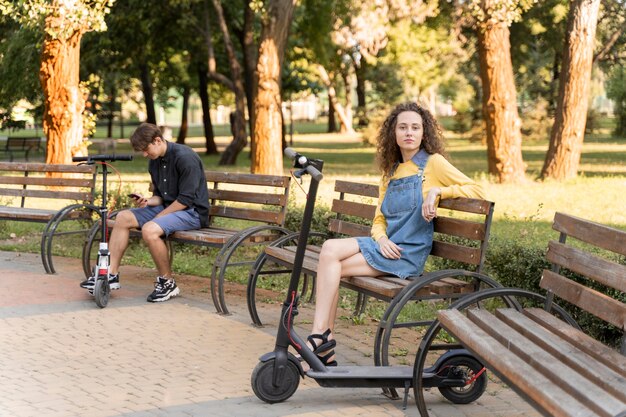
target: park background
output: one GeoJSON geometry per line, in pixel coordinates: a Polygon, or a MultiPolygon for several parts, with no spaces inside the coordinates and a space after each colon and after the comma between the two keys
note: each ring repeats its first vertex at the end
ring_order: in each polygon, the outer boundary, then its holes
{"type": "MultiPolygon", "coordinates": [[[[557,210],[623,229],[626,225],[623,197],[626,193],[626,4],[620,0],[506,0],[436,1],[386,0],[219,1],[182,0],[72,1],[68,0],[11,2],[0,0],[0,136],[46,136],[46,150],[30,156],[51,163],[68,163],[73,155],[108,152],[131,153],[127,138],[140,121],[161,124],[174,140],[196,148],[207,169],[237,172],[288,173],[289,163],[282,159],[282,147],[288,144],[306,155],[325,160],[325,177],[318,203],[314,228],[325,231],[334,179],[378,183],[379,174],[374,163],[376,130],[390,108],[400,102],[416,99],[433,111],[443,126],[451,163],[483,185],[496,205],[488,260],[489,273],[505,284],[535,289],[545,262],[544,249],[549,239],[557,238],[549,223],[557,210]]],[[[37,252],[40,227],[4,221],[0,227],[1,249],[37,252]]],[[[125,193],[131,190],[148,191],[147,161],[137,158],[131,163],[115,163],[119,171],[116,207],[126,206],[125,193]]],[[[207,248],[181,248],[173,266],[176,272],[207,275],[207,248]]],[[[288,226],[297,231],[304,199],[302,192],[294,184],[288,226]]],[[[129,250],[125,263],[151,266],[148,252],[138,244],[129,250]]],[[[80,248],[62,243],[53,249],[58,255],[80,256],[80,248]]],[[[228,272],[231,280],[243,283],[248,275],[244,269],[228,272]]]]}

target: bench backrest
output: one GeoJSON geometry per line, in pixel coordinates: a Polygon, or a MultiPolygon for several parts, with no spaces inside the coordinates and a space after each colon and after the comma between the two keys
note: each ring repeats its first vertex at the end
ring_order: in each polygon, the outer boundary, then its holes
{"type": "MultiPolygon", "coordinates": [[[[434,221],[434,227],[435,233],[431,255],[475,266],[479,273],[483,269],[493,213],[494,203],[482,200],[463,198],[440,200],[438,216],[434,221]],[[457,217],[460,212],[476,215],[480,220],[457,217]]],[[[371,224],[374,217],[379,195],[378,185],[356,183],[338,180],[335,184],[335,191],[339,193],[339,198],[333,200],[331,209],[337,216],[328,223],[330,232],[351,237],[364,236],[370,236],[371,224]]]]}
{"type": "Polygon", "coordinates": [[[209,196],[211,204],[209,216],[209,224],[213,224],[216,217],[245,220],[273,225],[284,226],[289,193],[290,177],[286,176],[263,175],[205,171],[206,180],[209,184],[209,196]]]}
{"type": "Polygon", "coordinates": [[[27,198],[63,199],[89,203],[93,203],[95,196],[95,189],[97,169],[95,165],[59,165],[39,163],[5,162],[0,162],[0,196],[20,197],[20,207],[24,207],[27,198]],[[49,173],[57,174],[49,177],[49,173]],[[62,174],[69,174],[64,178],[62,174]]]}
{"type": "Polygon", "coordinates": [[[17,151],[24,151],[30,149],[39,149],[41,146],[42,137],[8,137],[6,141],[5,148],[6,150],[17,151]]]}
{"type": "Polygon", "coordinates": [[[615,261],[573,246],[567,243],[567,237],[571,237],[597,248],[610,252],[617,255],[626,256],[626,232],[593,222],[561,213],[556,213],[552,228],[560,232],[560,241],[550,241],[546,257],[552,264],[552,270],[544,270],[541,281],[540,286],[552,294],[579,307],[624,331],[623,348],[626,341],[626,304],[596,290],[574,281],[561,274],[561,268],[574,272],[603,285],[617,290],[626,293],[626,266],[615,261]]]}

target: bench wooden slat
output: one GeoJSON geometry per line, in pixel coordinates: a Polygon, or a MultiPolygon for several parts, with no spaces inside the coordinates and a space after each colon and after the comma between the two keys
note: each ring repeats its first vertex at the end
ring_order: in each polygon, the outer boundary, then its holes
{"type": "Polygon", "coordinates": [[[626,265],[617,264],[584,251],[552,240],[548,245],[547,258],[550,262],[591,278],[600,283],[626,293],[626,265]]]}
{"type": "Polygon", "coordinates": [[[23,173],[24,171],[35,172],[54,172],[77,173],[88,173],[92,174],[96,172],[97,167],[94,165],[76,165],[52,164],[34,163],[4,162],[0,162],[0,171],[10,171],[23,173]]]}
{"type": "Polygon", "coordinates": [[[512,309],[500,309],[495,312],[498,318],[528,339],[542,348],[586,378],[591,380],[597,385],[615,397],[626,403],[626,379],[610,367],[590,356],[573,344],[561,338],[556,338],[550,330],[542,327],[539,323],[532,320],[527,316],[512,309]]]}
{"type": "Polygon", "coordinates": [[[462,219],[458,219],[447,217],[438,217],[434,219],[434,231],[440,233],[447,234],[453,236],[475,240],[484,240],[486,233],[486,228],[484,223],[475,222],[462,219]]]}
{"type": "Polygon", "coordinates": [[[480,248],[472,248],[451,243],[434,240],[431,252],[431,255],[466,263],[472,265],[479,265],[481,260],[481,253],[480,248]]]}
{"type": "Polygon", "coordinates": [[[361,225],[341,220],[335,219],[331,219],[329,223],[329,230],[334,233],[337,233],[353,237],[366,237],[370,236],[371,230],[371,226],[361,225]]]}
{"type": "Polygon", "coordinates": [[[479,199],[461,198],[456,198],[454,199],[448,199],[440,200],[438,207],[441,208],[471,213],[486,215],[490,213],[495,203],[484,200],[479,199]]]}
{"type": "MultiPolygon", "coordinates": [[[[601,387],[586,378],[564,363],[560,356],[553,355],[540,347],[485,309],[467,310],[467,317],[479,328],[491,336],[512,353],[552,380],[555,384],[583,403],[595,412],[601,415],[614,415],[622,411],[626,404],[610,395],[601,387]],[[603,402],[595,402],[595,398],[603,397],[603,402]]],[[[522,313],[515,311],[509,311],[509,315],[518,315],[523,317],[522,313]]],[[[626,384],[621,384],[624,388],[626,384]]]]}
{"type": "Polygon", "coordinates": [[[553,229],[582,241],[622,255],[626,255],[626,232],[573,216],[557,212],[554,219],[553,229]]]}
{"type": "MultiPolygon", "coordinates": [[[[20,220],[38,222],[48,222],[59,210],[54,210],[31,208],[14,207],[0,206],[0,219],[5,220],[20,220]]],[[[75,211],[69,212],[65,219],[72,219],[70,220],[81,219],[85,219],[90,217],[89,212],[75,211]]]]}
{"type": "Polygon", "coordinates": [[[74,200],[79,201],[91,201],[92,196],[90,192],[81,192],[59,191],[36,190],[28,189],[9,189],[5,188],[0,190],[0,195],[16,197],[37,198],[60,199],[74,200]]]}
{"type": "Polygon", "coordinates": [[[350,277],[346,277],[342,278],[342,282],[351,284],[354,286],[365,290],[372,291],[378,294],[391,298],[395,297],[403,287],[400,286],[392,282],[387,281],[383,279],[371,277],[363,277],[354,276],[350,277]]]}
{"type": "Polygon", "coordinates": [[[443,310],[438,312],[438,318],[443,328],[456,336],[481,362],[489,364],[491,369],[503,379],[514,390],[544,410],[550,415],[556,417],[581,416],[598,416],[594,412],[577,400],[528,363],[512,353],[495,339],[473,323],[463,314],[457,310],[443,310]]]}
{"type": "Polygon", "coordinates": [[[332,205],[331,210],[335,213],[352,216],[360,217],[366,219],[373,219],[376,210],[376,206],[346,200],[334,199],[332,205]]]}
{"type": "Polygon", "coordinates": [[[286,203],[286,194],[259,193],[249,192],[218,189],[209,189],[209,199],[213,200],[228,201],[234,201],[238,202],[260,204],[280,206],[284,206],[286,203]]]}
{"type": "Polygon", "coordinates": [[[255,221],[264,222],[270,224],[274,224],[278,225],[282,224],[283,214],[279,212],[274,212],[251,209],[247,209],[235,207],[219,206],[212,205],[209,212],[211,216],[216,216],[237,219],[255,221]]]}
{"type": "MultiPolygon", "coordinates": [[[[295,253],[291,250],[285,248],[273,247],[269,246],[265,248],[265,253],[271,258],[282,261],[286,263],[293,264],[295,257],[295,253]]],[[[303,262],[302,269],[305,273],[306,272],[316,273],[318,263],[316,259],[310,257],[305,255],[303,262]]]]}
{"type": "Polygon", "coordinates": [[[234,184],[282,187],[289,187],[289,177],[283,176],[266,175],[250,174],[234,173],[211,171],[205,171],[205,175],[207,182],[229,183],[234,184]]]}
{"type": "Polygon", "coordinates": [[[608,296],[562,276],[549,270],[544,270],[540,283],[540,287],[554,292],[555,295],[579,307],[616,326],[620,329],[626,329],[626,304],[620,302],[608,296]]]}
{"type": "Polygon", "coordinates": [[[550,314],[544,310],[539,308],[528,308],[524,310],[526,316],[537,322],[546,329],[571,343],[591,357],[618,372],[626,379],[626,357],[591,337],[550,314]]]}
{"type": "Polygon", "coordinates": [[[58,187],[87,187],[92,188],[94,185],[94,180],[90,178],[68,178],[48,177],[4,176],[0,176],[0,184],[29,185],[47,186],[58,187]]]}
{"type": "Polygon", "coordinates": [[[335,192],[345,193],[375,198],[379,198],[379,187],[376,185],[351,182],[339,180],[335,180],[335,192]]]}

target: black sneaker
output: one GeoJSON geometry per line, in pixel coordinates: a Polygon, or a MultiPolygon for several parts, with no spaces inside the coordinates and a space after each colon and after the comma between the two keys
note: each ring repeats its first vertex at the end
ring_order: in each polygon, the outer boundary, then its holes
{"type": "Polygon", "coordinates": [[[174,279],[169,280],[165,278],[158,276],[155,285],[155,289],[147,298],[147,302],[161,302],[169,300],[172,297],[179,295],[180,291],[176,284],[174,279]]]}
{"type": "MultiPolygon", "coordinates": [[[[117,290],[121,288],[119,280],[119,273],[114,275],[109,275],[109,283],[111,290],[117,290]]],[[[81,282],[80,285],[81,288],[84,288],[92,292],[95,286],[95,278],[96,277],[92,276],[87,279],[81,282]]]]}

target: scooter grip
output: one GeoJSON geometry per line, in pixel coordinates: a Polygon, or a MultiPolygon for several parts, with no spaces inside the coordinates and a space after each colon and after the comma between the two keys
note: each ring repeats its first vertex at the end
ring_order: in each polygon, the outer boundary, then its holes
{"type": "Polygon", "coordinates": [[[284,149],[284,155],[288,158],[293,160],[297,156],[297,152],[292,148],[288,147],[284,149]]]}
{"type": "Polygon", "coordinates": [[[318,169],[311,165],[306,166],[306,170],[311,176],[315,181],[319,182],[323,179],[323,175],[318,169]]]}

